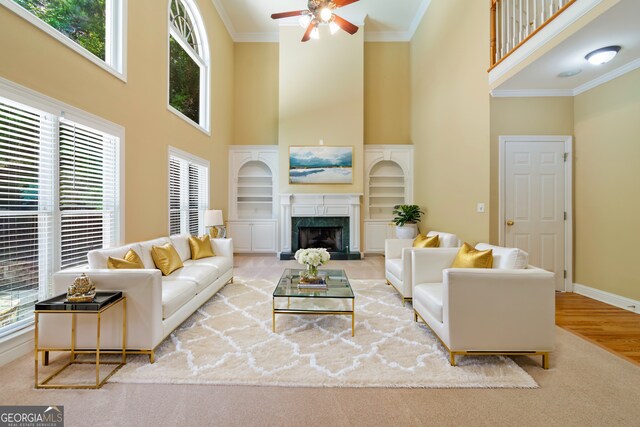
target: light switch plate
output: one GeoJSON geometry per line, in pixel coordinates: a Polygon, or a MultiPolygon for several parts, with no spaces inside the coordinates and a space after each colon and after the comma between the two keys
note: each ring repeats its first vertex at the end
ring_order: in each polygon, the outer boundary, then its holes
{"type": "Polygon", "coordinates": [[[477,206],[477,212],[480,213],[485,213],[485,203],[478,203],[477,206]]]}

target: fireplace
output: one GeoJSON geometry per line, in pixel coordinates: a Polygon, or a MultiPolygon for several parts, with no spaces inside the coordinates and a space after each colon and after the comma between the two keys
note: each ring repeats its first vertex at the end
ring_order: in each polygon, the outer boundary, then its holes
{"type": "Polygon", "coordinates": [[[333,253],[344,253],[348,252],[349,237],[349,217],[294,217],[292,220],[292,238],[291,245],[293,254],[299,249],[314,248],[324,248],[333,253]]]}
{"type": "Polygon", "coordinates": [[[323,247],[329,250],[332,260],[352,260],[361,259],[360,246],[360,194],[280,194],[280,259],[285,260],[292,259],[296,251],[301,248],[316,247],[323,247]]]}

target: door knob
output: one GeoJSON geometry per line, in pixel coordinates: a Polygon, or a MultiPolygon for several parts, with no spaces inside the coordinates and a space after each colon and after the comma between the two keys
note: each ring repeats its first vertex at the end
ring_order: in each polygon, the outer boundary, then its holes
{"type": "Polygon", "coordinates": [[[506,223],[507,226],[512,226],[514,225],[514,221],[512,220],[508,220],[506,223]]]}

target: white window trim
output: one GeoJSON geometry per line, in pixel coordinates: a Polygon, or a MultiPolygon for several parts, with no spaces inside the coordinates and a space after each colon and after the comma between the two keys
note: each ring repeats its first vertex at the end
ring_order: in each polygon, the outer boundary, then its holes
{"type": "Polygon", "coordinates": [[[170,190],[170,160],[172,156],[181,158],[195,164],[205,167],[207,171],[206,178],[207,189],[206,198],[206,204],[209,208],[210,204],[210,162],[207,160],[169,145],[168,150],[168,154],[166,163],[167,177],[167,208],[168,232],[170,235],[171,220],[170,197],[171,197],[170,190]]]}
{"type": "Polygon", "coordinates": [[[102,132],[107,133],[119,138],[120,142],[119,151],[119,156],[120,202],[119,235],[117,241],[118,244],[123,244],[125,233],[125,173],[125,131],[124,127],[99,117],[80,109],[0,77],[0,96],[4,97],[40,110],[95,129],[102,132]]]}
{"type": "Polygon", "coordinates": [[[82,56],[101,68],[123,81],[127,81],[127,0],[106,0],[106,6],[107,10],[105,28],[106,47],[105,54],[105,61],[97,57],[77,43],[11,0],[0,0],[0,4],[82,56]]]}
{"type": "Polygon", "coordinates": [[[194,24],[197,28],[198,37],[197,38],[201,46],[202,57],[194,56],[193,49],[189,46],[185,48],[185,43],[182,38],[173,28],[170,21],[170,14],[171,0],[167,0],[167,26],[168,30],[167,41],[167,109],[208,136],[211,136],[211,122],[210,117],[211,93],[210,70],[211,66],[209,45],[207,32],[199,9],[196,2],[189,0],[180,0],[186,5],[194,24]],[[200,73],[201,82],[200,85],[200,119],[198,124],[178,110],[170,105],[170,36],[174,38],[189,55],[205,71],[200,73]]]}

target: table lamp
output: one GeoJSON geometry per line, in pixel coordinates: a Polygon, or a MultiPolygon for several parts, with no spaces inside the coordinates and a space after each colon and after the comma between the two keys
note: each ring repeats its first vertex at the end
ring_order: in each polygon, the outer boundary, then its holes
{"type": "Polygon", "coordinates": [[[206,210],[204,217],[204,227],[210,227],[210,233],[211,237],[218,238],[226,238],[226,229],[224,225],[223,216],[222,210],[206,210]],[[213,232],[214,228],[216,229],[216,233],[213,232]]]}

